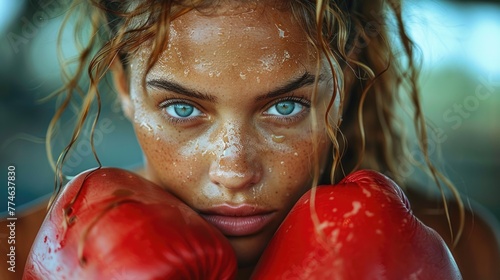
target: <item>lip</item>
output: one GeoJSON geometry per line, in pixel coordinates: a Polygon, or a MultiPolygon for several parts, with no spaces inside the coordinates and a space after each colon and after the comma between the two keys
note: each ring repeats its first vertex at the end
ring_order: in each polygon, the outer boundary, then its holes
{"type": "Polygon", "coordinates": [[[224,204],[200,211],[200,215],[208,222],[220,230],[225,236],[245,236],[255,234],[262,230],[271,220],[275,211],[260,208],[256,206],[245,204],[235,206],[224,204]]]}

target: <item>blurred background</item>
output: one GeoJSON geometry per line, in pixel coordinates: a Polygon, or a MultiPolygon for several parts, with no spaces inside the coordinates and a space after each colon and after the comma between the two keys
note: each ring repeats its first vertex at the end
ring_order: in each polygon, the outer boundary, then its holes
{"type": "MultiPolygon", "coordinates": [[[[420,47],[424,59],[421,81],[425,111],[438,135],[430,140],[431,155],[439,155],[433,147],[440,143],[442,150],[439,154],[444,162],[444,170],[464,195],[478,202],[500,219],[500,15],[500,1],[413,1],[406,1],[403,6],[412,36],[420,47]]],[[[16,169],[16,201],[17,209],[51,193],[54,187],[54,177],[46,155],[44,139],[49,122],[56,109],[56,101],[43,102],[38,101],[60,86],[60,70],[56,50],[57,35],[65,8],[62,0],[22,1],[0,0],[0,169],[1,182],[7,182],[7,166],[14,165],[16,169]]],[[[101,120],[96,130],[95,146],[103,165],[130,168],[141,163],[141,153],[130,124],[124,117],[113,95],[105,92],[101,120]]],[[[65,172],[74,175],[95,165],[88,139],[76,143],[75,150],[69,157],[65,172]]],[[[7,189],[5,185],[0,190],[0,205],[7,205],[7,189]]],[[[67,134],[72,128],[69,122],[58,129],[67,134]]],[[[70,43],[64,48],[67,55],[74,53],[74,46],[70,43]]],[[[408,168],[407,175],[418,178],[420,173],[408,168]]],[[[60,152],[65,143],[55,143],[54,150],[60,152]]],[[[1,206],[0,213],[8,210],[1,206]]]]}

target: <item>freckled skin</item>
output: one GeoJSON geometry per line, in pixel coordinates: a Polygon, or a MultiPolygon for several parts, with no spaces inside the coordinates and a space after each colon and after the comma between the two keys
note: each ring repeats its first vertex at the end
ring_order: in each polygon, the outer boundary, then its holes
{"type": "MultiPolygon", "coordinates": [[[[185,96],[172,91],[142,86],[142,78],[145,73],[145,63],[148,53],[147,48],[132,59],[130,69],[130,94],[124,97],[124,104],[130,104],[129,115],[144,153],[146,177],[176,195],[195,210],[201,210],[225,203],[232,205],[249,204],[275,211],[271,222],[261,231],[254,235],[241,237],[228,237],[237,255],[240,268],[254,265],[270,239],[297,199],[310,187],[314,164],[324,167],[328,149],[331,144],[324,130],[318,130],[318,163],[312,163],[313,144],[311,122],[312,115],[306,107],[295,118],[283,116],[277,118],[266,113],[283,97],[302,96],[310,101],[314,85],[308,85],[276,98],[256,100],[256,96],[261,96],[301,76],[306,72],[316,74],[316,56],[302,31],[289,12],[275,10],[268,7],[258,7],[235,15],[230,9],[221,13],[206,15],[194,10],[172,21],[170,45],[146,78],[146,82],[153,79],[167,79],[183,86],[216,97],[216,102],[185,96]],[[174,99],[178,102],[191,104],[200,114],[178,123],[167,113],[165,103],[174,99]]],[[[323,104],[331,98],[332,88],[331,79],[323,79],[319,85],[318,104],[323,104]]],[[[325,113],[325,107],[317,105],[318,124],[323,125],[322,117],[325,113]]]]}

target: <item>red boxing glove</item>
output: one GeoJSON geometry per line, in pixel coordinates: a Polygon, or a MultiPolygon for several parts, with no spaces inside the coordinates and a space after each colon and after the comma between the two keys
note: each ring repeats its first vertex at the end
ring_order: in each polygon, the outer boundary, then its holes
{"type": "Polygon", "coordinates": [[[336,186],[319,186],[316,190],[315,208],[319,219],[319,226],[315,229],[310,209],[310,192],[306,193],[296,204],[279,228],[258,263],[252,279],[390,279],[462,279],[458,268],[450,252],[441,238],[435,231],[421,223],[411,212],[409,202],[400,188],[391,180],[377,172],[362,170],[349,175],[336,186]]]}
{"type": "Polygon", "coordinates": [[[38,233],[27,261],[23,279],[233,279],[236,273],[237,265],[235,254],[228,240],[190,208],[179,200],[156,185],[128,171],[112,168],[104,168],[93,171],[88,171],[79,175],[69,183],[51,208],[38,233]]]}

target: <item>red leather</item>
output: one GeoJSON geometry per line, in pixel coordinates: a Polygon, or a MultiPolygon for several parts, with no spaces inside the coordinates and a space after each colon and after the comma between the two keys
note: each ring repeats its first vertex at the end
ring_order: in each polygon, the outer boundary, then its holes
{"type": "Polygon", "coordinates": [[[44,221],[34,243],[25,267],[24,279],[223,279],[234,279],[237,267],[236,258],[230,243],[224,236],[178,199],[154,184],[130,172],[112,168],[103,168],[98,170],[84,172],[68,183],[63,192],[55,202],[44,221]],[[64,222],[63,211],[69,211],[68,217],[71,222],[64,222]],[[72,207],[69,203],[77,195],[76,200],[72,207]]]}
{"type": "Polygon", "coordinates": [[[349,175],[336,186],[317,186],[315,207],[319,221],[318,227],[314,226],[310,209],[311,192],[306,193],[296,204],[278,230],[263,254],[254,272],[252,279],[379,279],[462,279],[457,266],[444,242],[436,232],[423,224],[412,215],[409,203],[401,189],[391,180],[377,172],[364,170],[349,175]]]}

